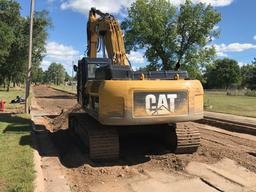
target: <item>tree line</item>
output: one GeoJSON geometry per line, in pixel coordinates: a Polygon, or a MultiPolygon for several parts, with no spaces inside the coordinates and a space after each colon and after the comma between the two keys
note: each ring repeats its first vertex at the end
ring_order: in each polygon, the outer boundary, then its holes
{"type": "MultiPolygon", "coordinates": [[[[0,84],[7,88],[8,91],[11,83],[16,84],[24,83],[26,75],[27,70],[28,58],[29,36],[29,26],[30,22],[28,17],[21,16],[20,11],[20,5],[17,1],[13,0],[0,0],[0,37],[1,41],[0,46],[0,84]]],[[[51,26],[51,21],[47,11],[35,11],[33,30],[33,39],[32,62],[32,80],[33,82],[37,72],[41,70],[40,65],[42,61],[44,55],[46,51],[45,46],[48,35],[47,29],[51,26]]]]}
{"type": "Polygon", "coordinates": [[[256,88],[256,59],[254,59],[251,63],[246,65],[240,66],[239,65],[236,60],[226,58],[222,59],[218,59],[216,60],[211,64],[207,65],[203,75],[203,82],[204,88],[209,89],[217,88],[218,89],[227,89],[232,87],[239,88],[247,88],[255,90],[256,88]]]}
{"type": "MultiPolygon", "coordinates": [[[[3,85],[8,91],[12,82],[14,86],[17,84],[23,84],[25,81],[27,71],[28,59],[29,35],[29,29],[30,21],[29,17],[21,16],[20,11],[21,8],[19,3],[14,0],[0,0],[0,41],[1,39],[0,48],[0,85],[3,85]]],[[[46,53],[45,46],[47,40],[48,34],[47,30],[52,27],[52,23],[47,11],[36,11],[34,16],[33,33],[32,67],[32,77],[31,81],[34,83],[53,83],[58,85],[65,82],[63,81],[69,81],[73,79],[70,76],[65,70],[63,65],[58,63],[52,63],[45,72],[40,66],[42,61],[46,53]]]]}
{"type": "Polygon", "coordinates": [[[40,68],[38,68],[38,72],[37,70],[35,77],[34,75],[34,82],[37,83],[42,84],[47,83],[45,84],[52,83],[58,85],[62,84],[66,81],[72,81],[74,80],[66,71],[63,65],[62,64],[53,62],[54,63],[51,63],[46,71],[44,71],[40,68]]]}

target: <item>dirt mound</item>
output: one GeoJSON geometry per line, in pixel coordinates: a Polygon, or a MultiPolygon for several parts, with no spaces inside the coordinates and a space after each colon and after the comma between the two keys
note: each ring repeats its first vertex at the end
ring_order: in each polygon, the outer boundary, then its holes
{"type": "Polygon", "coordinates": [[[63,130],[68,128],[68,117],[70,113],[75,112],[82,112],[84,111],[81,105],[79,104],[77,104],[71,108],[67,110],[63,109],[60,115],[59,115],[53,119],[50,120],[51,127],[51,131],[55,132],[61,129],[63,129],[63,130]]]}

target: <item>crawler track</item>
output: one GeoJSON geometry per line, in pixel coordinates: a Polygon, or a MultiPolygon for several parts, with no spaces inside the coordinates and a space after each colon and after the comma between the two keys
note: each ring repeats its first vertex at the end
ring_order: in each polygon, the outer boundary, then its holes
{"type": "MultiPolygon", "coordinates": [[[[82,112],[76,113],[71,113],[69,117],[69,127],[74,130],[75,134],[78,135],[83,142],[88,147],[90,159],[95,160],[115,160],[119,158],[119,135],[118,131],[115,127],[102,125],[86,113],[82,112]]],[[[173,149],[175,153],[180,154],[187,154],[196,152],[200,144],[200,134],[196,127],[190,122],[186,122],[184,123],[176,123],[174,128],[169,126],[165,127],[168,129],[168,134],[163,136],[167,138],[167,144],[173,149]]],[[[163,131],[163,134],[167,133],[163,131]]]]}
{"type": "Polygon", "coordinates": [[[69,124],[70,128],[74,130],[75,132],[87,146],[89,150],[89,153],[90,159],[95,160],[115,160],[119,158],[119,136],[117,131],[116,128],[102,125],[95,120],[86,113],[71,113],[69,119],[70,123],[69,124]]]}
{"type": "Polygon", "coordinates": [[[192,153],[196,151],[200,144],[200,134],[196,127],[194,126],[190,122],[186,122],[184,123],[176,123],[176,131],[177,143],[175,151],[175,153],[179,154],[186,153],[192,153]]]}

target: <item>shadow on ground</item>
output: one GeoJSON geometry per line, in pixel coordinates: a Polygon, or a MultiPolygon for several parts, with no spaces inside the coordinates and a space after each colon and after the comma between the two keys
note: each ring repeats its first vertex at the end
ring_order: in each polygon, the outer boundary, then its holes
{"type": "MultiPolygon", "coordinates": [[[[11,125],[18,124],[26,124],[31,125],[32,121],[28,118],[21,116],[17,116],[13,114],[9,113],[0,113],[0,122],[5,122],[10,124],[10,126],[11,128],[11,125]]],[[[7,128],[6,131],[8,131],[7,128]]],[[[29,131],[29,126],[28,129],[29,131]]]]}
{"type": "Polygon", "coordinates": [[[256,157],[256,152],[248,152],[249,155],[256,157]]]}
{"type": "Polygon", "coordinates": [[[120,159],[116,161],[99,161],[95,162],[90,160],[88,150],[84,143],[76,136],[69,130],[61,130],[51,134],[51,139],[59,152],[59,156],[60,161],[65,167],[70,168],[75,168],[85,164],[88,164],[94,167],[114,166],[119,165],[121,166],[126,165],[133,165],[140,164],[146,162],[150,160],[150,155],[158,155],[162,154],[171,153],[166,148],[159,138],[154,137],[154,135],[149,134],[145,135],[137,134],[132,134],[124,135],[120,136],[120,159]]]}
{"type": "Polygon", "coordinates": [[[50,95],[52,96],[36,96],[36,98],[43,99],[74,99],[77,98],[73,95],[58,95],[54,96],[50,95]]]}
{"type": "Polygon", "coordinates": [[[88,164],[94,167],[111,166],[122,165],[133,165],[140,164],[146,162],[150,160],[150,155],[158,155],[162,154],[171,153],[166,148],[160,139],[151,134],[142,135],[140,134],[129,134],[120,136],[120,159],[116,161],[91,161],[89,158],[88,148],[86,146],[81,140],[68,129],[64,130],[60,130],[56,132],[52,133],[47,130],[43,125],[36,125],[36,128],[33,134],[35,138],[38,152],[42,156],[57,156],[62,164],[64,166],[68,168],[76,168],[81,166],[85,164],[88,164]]]}
{"type": "MultiPolygon", "coordinates": [[[[29,134],[32,130],[32,122],[29,118],[21,116],[17,116],[13,114],[7,114],[9,113],[3,114],[0,113],[0,122],[3,123],[8,123],[8,126],[1,132],[4,134],[13,134],[11,133],[20,134],[24,134],[28,133],[29,134]]],[[[22,137],[27,137],[28,140],[30,137],[30,135],[25,135],[20,137],[22,138],[20,139],[25,139],[22,137]]],[[[30,141],[27,141],[28,145],[31,143],[31,139],[30,141]]],[[[24,143],[26,142],[21,142],[24,143]]]]}
{"type": "Polygon", "coordinates": [[[140,164],[146,162],[150,160],[150,155],[160,155],[170,153],[162,142],[162,139],[151,133],[145,134],[138,133],[134,134],[120,134],[120,159],[116,161],[107,161],[95,162],[90,160],[88,150],[84,143],[75,135],[68,129],[64,130],[60,130],[56,132],[51,132],[47,130],[45,126],[41,124],[36,124],[32,130],[31,125],[32,123],[30,119],[26,119],[16,116],[8,118],[3,118],[2,119],[0,115],[0,120],[5,121],[11,124],[3,131],[4,133],[19,132],[28,132],[32,133],[29,135],[22,136],[19,143],[21,145],[29,145],[38,151],[39,155],[43,157],[58,157],[63,166],[70,168],[76,168],[81,166],[85,164],[88,164],[94,167],[110,166],[121,165],[133,165],[140,164]],[[14,123],[20,122],[28,124],[28,126],[11,126],[13,122],[14,123]]]}

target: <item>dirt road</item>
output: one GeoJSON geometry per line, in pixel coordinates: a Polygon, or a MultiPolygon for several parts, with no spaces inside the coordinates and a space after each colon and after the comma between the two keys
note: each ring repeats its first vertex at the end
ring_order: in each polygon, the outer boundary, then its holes
{"type": "MultiPolygon", "coordinates": [[[[55,180],[51,173],[51,165],[54,175],[58,174],[66,180],[58,182],[67,183],[71,191],[89,191],[94,192],[109,191],[120,192],[118,191],[131,192],[166,191],[200,191],[204,192],[211,191],[256,191],[256,138],[255,136],[231,132],[214,127],[195,123],[190,124],[199,128],[201,132],[201,145],[196,153],[189,155],[175,155],[169,152],[159,140],[151,135],[134,135],[124,136],[120,138],[121,150],[121,157],[118,162],[106,163],[96,163],[89,160],[87,150],[78,139],[70,135],[68,130],[63,130],[53,133],[48,132],[47,137],[53,146],[44,148],[43,142],[40,149],[45,150],[43,156],[48,158],[57,158],[58,162],[47,162],[48,170],[44,177],[51,177],[53,184],[55,180]],[[50,154],[49,151],[54,148],[55,152],[50,154]]],[[[75,105],[76,101],[73,95],[72,95],[43,86],[38,86],[33,88],[35,98],[33,104],[34,116],[40,124],[49,127],[49,118],[41,117],[45,115],[59,114],[62,110],[66,110],[75,105]]],[[[55,189],[55,191],[66,191],[63,189],[55,189]]]]}
{"type": "Polygon", "coordinates": [[[38,106],[42,109],[44,113],[52,115],[59,114],[60,114],[63,109],[68,109],[75,105],[76,103],[76,99],[74,95],[63,92],[50,88],[49,88],[46,86],[35,86],[34,85],[33,90],[34,97],[38,106]]]}

